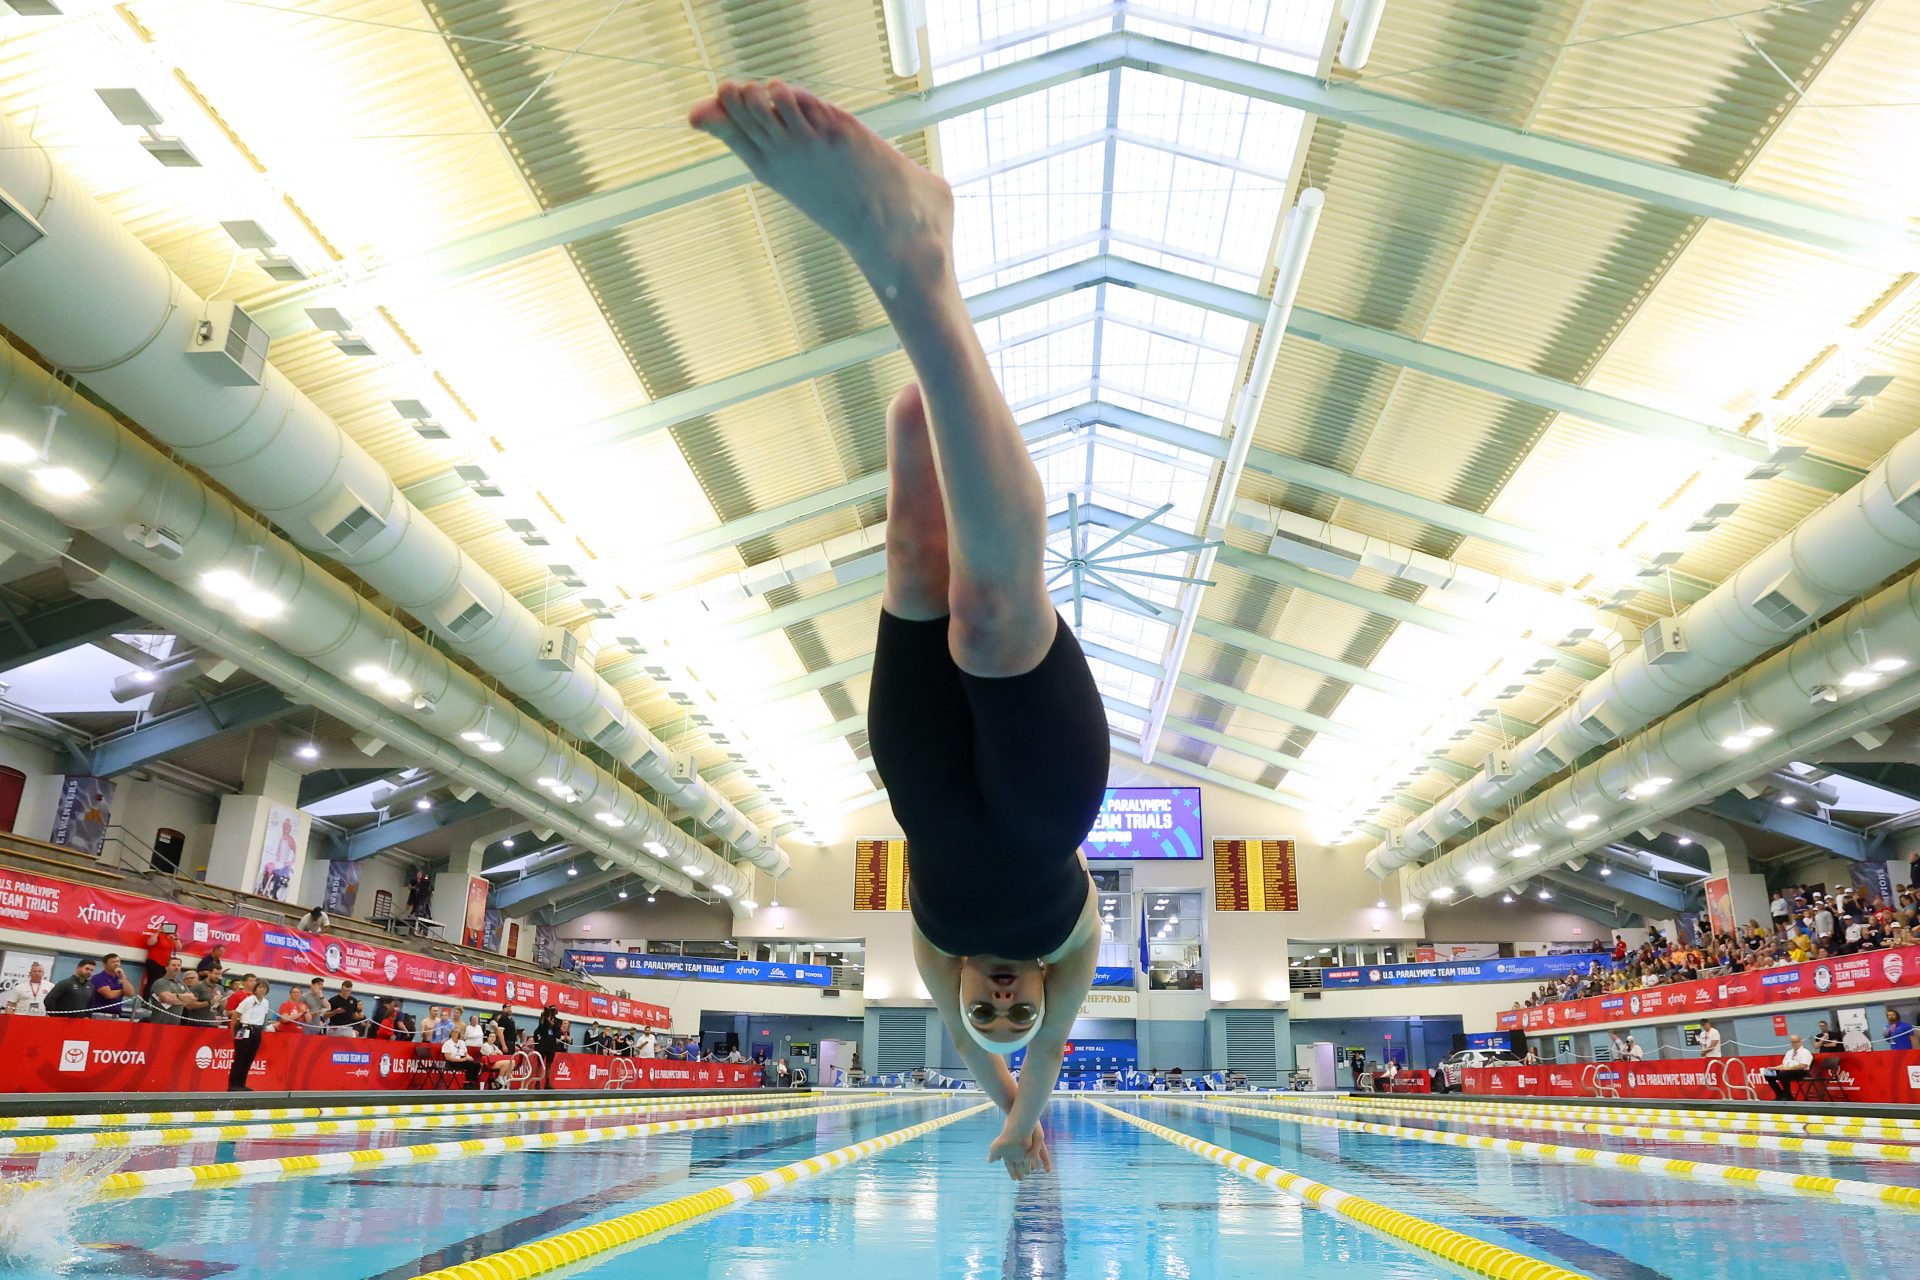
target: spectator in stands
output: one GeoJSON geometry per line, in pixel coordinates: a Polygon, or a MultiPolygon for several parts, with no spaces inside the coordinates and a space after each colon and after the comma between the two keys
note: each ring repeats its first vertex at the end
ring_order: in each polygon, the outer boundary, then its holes
{"type": "Polygon", "coordinates": [[[189,1004],[189,995],[183,976],[182,962],[177,955],[171,955],[159,977],[149,984],[145,997],[151,1006],[151,1021],[165,1025],[177,1025],[182,1023],[189,1004]]]}
{"type": "Polygon", "coordinates": [[[92,985],[96,967],[95,962],[86,959],[78,965],[74,974],[54,985],[49,992],[45,1005],[48,1013],[53,1016],[91,1018],[94,995],[92,985]]]}
{"type": "Polygon", "coordinates": [[[182,1007],[182,1023],[197,1026],[216,1026],[225,1025],[223,1013],[218,1005],[221,998],[218,992],[218,982],[220,971],[216,969],[209,973],[195,972],[183,975],[187,998],[182,1007]]]}
{"type": "Polygon", "coordinates": [[[1718,1058],[1722,1056],[1722,1039],[1721,1034],[1710,1020],[1703,1018],[1698,1037],[1698,1044],[1701,1058],[1718,1058]]]}
{"type": "Polygon", "coordinates": [[[367,1030],[367,1037],[384,1040],[395,1040],[395,1020],[398,1009],[398,1003],[382,995],[376,999],[367,1030]]]}
{"type": "Polygon", "coordinates": [[[234,1059],[230,1070],[227,1088],[229,1092],[251,1092],[246,1083],[251,1066],[258,1052],[270,1009],[268,997],[269,983],[263,978],[252,978],[238,995],[238,1002],[229,1007],[228,1016],[234,1042],[234,1059]]]}
{"type": "Polygon", "coordinates": [[[477,1087],[482,1066],[471,1054],[466,1034],[467,1026],[465,1019],[456,1015],[453,1021],[453,1032],[441,1045],[441,1053],[444,1060],[463,1073],[469,1088],[477,1087]]]}
{"type": "Polygon", "coordinates": [[[353,994],[353,983],[349,980],[342,980],[338,993],[329,1000],[328,1026],[330,1035],[342,1037],[354,1037],[363,1034],[362,1024],[364,1019],[362,1002],[353,994]]]}
{"type": "Polygon", "coordinates": [[[1536,1048],[1530,1044],[1526,1053],[1521,1061],[1521,1065],[1528,1066],[1536,1066],[1540,1065],[1540,1059],[1536,1048]]]}
{"type": "Polygon", "coordinates": [[[175,954],[177,938],[177,926],[170,922],[160,922],[143,935],[142,944],[147,952],[141,989],[141,996],[148,996],[151,985],[165,974],[168,963],[175,954]]]}
{"type": "Polygon", "coordinates": [[[103,957],[103,970],[93,976],[91,983],[93,994],[91,1014],[97,1017],[130,1017],[134,1008],[132,1001],[134,994],[131,976],[124,972],[121,960],[117,953],[109,953],[103,957]]]}
{"type": "Polygon", "coordinates": [[[314,1030],[308,1025],[311,1014],[303,992],[299,987],[290,990],[287,1000],[279,1006],[275,1019],[267,1025],[269,1030],[307,1032],[314,1030]]]}
{"type": "Polygon", "coordinates": [[[418,1039],[417,1026],[413,1015],[401,1006],[397,1005],[393,1021],[394,1038],[398,1041],[413,1042],[418,1039]]]}
{"type": "Polygon", "coordinates": [[[196,965],[196,972],[203,975],[207,975],[217,970],[223,970],[224,944],[215,944],[196,965]]]}
{"type": "Polygon", "coordinates": [[[416,867],[409,874],[405,883],[408,895],[406,909],[408,917],[417,918],[428,915],[433,891],[433,880],[428,870],[423,867],[416,867]]]}
{"type": "Polygon", "coordinates": [[[299,998],[306,1009],[303,1029],[305,1033],[319,1035],[326,1034],[330,1003],[321,978],[316,977],[311,979],[306,989],[299,993],[299,998]]]}
{"type": "Polygon", "coordinates": [[[1888,1050],[1905,1051],[1913,1049],[1914,1027],[1903,1020],[1895,1009],[1889,1007],[1886,1011],[1886,1026],[1884,1035],[1888,1050]]]}
{"type": "Polygon", "coordinates": [[[1790,1039],[1790,1048],[1776,1067],[1764,1069],[1761,1074],[1769,1083],[1777,1100],[1787,1101],[1792,1099],[1791,1085],[1794,1081],[1807,1079],[1810,1075],[1813,1063],[1813,1055],[1803,1044],[1801,1036],[1793,1035],[1790,1039]]]}
{"type": "Polygon", "coordinates": [[[443,1043],[452,1035],[453,1025],[453,1016],[451,1008],[435,1006],[429,1009],[426,1033],[428,1042],[438,1044],[443,1043]]]}
{"type": "Polygon", "coordinates": [[[325,933],[331,931],[331,918],[321,905],[315,905],[301,917],[296,926],[300,931],[314,933],[325,933]]]}
{"type": "Polygon", "coordinates": [[[27,977],[5,993],[4,1000],[0,1000],[0,1012],[33,1016],[44,1016],[47,1012],[47,1000],[55,985],[47,980],[43,963],[36,961],[30,964],[27,977]]]}

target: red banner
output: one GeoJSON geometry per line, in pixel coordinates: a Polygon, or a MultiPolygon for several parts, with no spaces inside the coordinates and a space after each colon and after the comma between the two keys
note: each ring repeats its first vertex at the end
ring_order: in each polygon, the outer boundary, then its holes
{"type": "Polygon", "coordinates": [[[1670,1016],[1880,992],[1912,987],[1920,972],[1920,947],[1908,947],[1796,964],[1585,999],[1501,1012],[1496,1026],[1501,1030],[1549,1031],[1670,1016]]]}
{"type": "MultiPolygon", "coordinates": [[[[0,1093],[188,1093],[225,1091],[233,1059],[233,1041],[226,1031],[96,1019],[70,1019],[16,1015],[0,1017],[0,1093]]],[[[464,1076],[442,1068],[438,1045],[276,1032],[265,1034],[247,1081],[254,1091],[340,1091],[463,1087],[464,1076]]],[[[754,1088],[760,1081],[758,1069],[750,1065],[685,1063],[651,1059],[617,1060],[596,1055],[564,1054],[556,1059],[551,1086],[558,1089],[618,1088],[640,1090],[754,1088]]]]}
{"type": "Polygon", "coordinates": [[[761,1081],[761,1068],[752,1064],[683,1062],[664,1059],[618,1059],[597,1055],[563,1053],[556,1056],[552,1065],[550,1084],[554,1089],[693,1089],[758,1087],[761,1081]]]}
{"type": "Polygon", "coordinates": [[[665,1007],[564,985],[516,977],[328,935],[308,933],[246,917],[199,911],[162,900],[8,870],[0,870],[0,925],[50,936],[139,951],[148,930],[169,921],[177,928],[181,953],[195,956],[221,944],[226,964],[356,981],[427,994],[452,1001],[492,1004],[508,1003],[535,1011],[551,1004],[570,1017],[657,1027],[671,1026],[670,1012],[665,1007]]]}
{"type": "MultiPolygon", "coordinates": [[[[1774,1094],[1761,1072],[1780,1063],[1779,1055],[1709,1059],[1468,1068],[1463,1071],[1462,1091],[1467,1094],[1557,1097],[1679,1099],[1744,1101],[1773,1100],[1774,1094]]],[[[1812,1091],[1816,1099],[1823,1088],[1831,1101],[1850,1103],[1920,1103],[1920,1051],[1883,1051],[1879,1052],[1822,1054],[1815,1058],[1822,1085],[1812,1091]]]]}

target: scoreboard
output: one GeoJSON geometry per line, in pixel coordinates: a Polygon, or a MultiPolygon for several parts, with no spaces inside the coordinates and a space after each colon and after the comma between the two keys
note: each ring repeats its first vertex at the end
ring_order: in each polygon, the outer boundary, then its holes
{"type": "Polygon", "coordinates": [[[905,839],[857,840],[853,890],[854,894],[853,908],[857,911],[902,911],[908,909],[908,848],[905,839]]]}
{"type": "Polygon", "coordinates": [[[1287,840],[1239,839],[1212,842],[1215,885],[1215,910],[1247,912],[1295,911],[1299,905],[1294,842],[1287,840]]]}

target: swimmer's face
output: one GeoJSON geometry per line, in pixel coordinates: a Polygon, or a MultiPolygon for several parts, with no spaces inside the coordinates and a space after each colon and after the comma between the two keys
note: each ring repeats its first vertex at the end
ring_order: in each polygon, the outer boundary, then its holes
{"type": "Polygon", "coordinates": [[[962,965],[959,982],[961,1014],[975,1030],[988,1039],[1002,1044],[1023,1040],[1039,1022],[1044,1013],[1044,970],[1034,961],[1011,961],[974,957],[962,965]]]}

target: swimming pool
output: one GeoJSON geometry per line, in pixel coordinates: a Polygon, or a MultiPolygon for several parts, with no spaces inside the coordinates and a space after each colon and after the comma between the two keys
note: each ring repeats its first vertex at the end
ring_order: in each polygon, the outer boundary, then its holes
{"type": "MultiPolygon", "coordinates": [[[[1583,1276],[1644,1280],[1870,1273],[1906,1253],[1918,1216],[1901,1206],[1458,1147],[1286,1118],[1319,1116],[1434,1133],[1441,1130],[1856,1180],[1881,1186],[1920,1186],[1920,1163],[1834,1154],[1520,1129],[1526,1110],[1486,1104],[1440,1117],[1359,1100],[1283,1095],[1185,1098],[1061,1095],[1052,1111],[1056,1174],[1015,1185],[983,1157],[998,1122],[975,1093],[725,1100],[632,1113],[628,1102],[544,1112],[456,1110],[430,1117],[438,1127],[181,1143],[113,1153],[127,1170],[164,1170],[355,1149],[392,1154],[408,1144],[499,1141],[506,1134],[568,1133],[565,1144],[506,1153],[460,1150],[423,1164],[359,1163],[306,1176],[232,1183],[202,1182],[87,1204],[14,1197],[0,1209],[31,1242],[66,1236],[57,1256],[14,1257],[6,1274],[33,1277],[108,1275],[176,1280],[300,1273],[309,1280],[402,1280],[485,1258],[904,1129],[913,1136],[858,1160],[574,1264],[569,1272],[781,1280],[827,1276],[867,1280],[1011,1277],[1315,1277],[1361,1274],[1396,1279],[1473,1272],[1335,1210],[1284,1192],[1206,1158],[1219,1147],[1357,1198],[1414,1216],[1430,1244],[1428,1223],[1583,1276]],[[716,1128],[581,1140],[583,1132],[696,1118],[716,1128]]],[[[41,1167],[38,1159],[11,1155],[4,1165],[15,1178],[41,1167]]]]}

